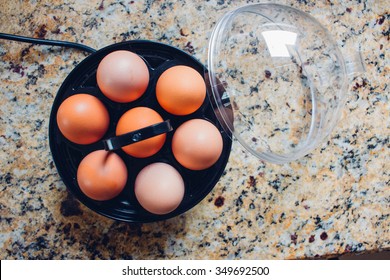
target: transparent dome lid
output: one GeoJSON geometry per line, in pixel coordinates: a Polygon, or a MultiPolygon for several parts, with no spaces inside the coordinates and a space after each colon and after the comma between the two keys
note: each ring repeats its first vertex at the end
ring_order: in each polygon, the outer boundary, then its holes
{"type": "Polygon", "coordinates": [[[217,24],[210,38],[208,61],[209,77],[213,103],[218,119],[225,128],[231,132],[245,148],[261,159],[276,163],[285,163],[305,155],[317,146],[329,133],[337,122],[347,88],[347,79],[345,63],[338,47],[328,32],[319,22],[309,15],[291,7],[275,4],[255,4],[241,7],[225,15],[217,24]]]}

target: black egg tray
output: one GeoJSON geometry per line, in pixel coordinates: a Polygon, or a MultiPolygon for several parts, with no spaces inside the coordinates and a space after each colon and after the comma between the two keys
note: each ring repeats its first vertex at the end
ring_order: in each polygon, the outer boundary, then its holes
{"type": "Polygon", "coordinates": [[[160,75],[166,70],[175,65],[186,65],[196,69],[203,77],[206,70],[204,66],[190,55],[174,47],[156,42],[139,40],[113,44],[92,54],[80,63],[76,67],[68,76],[60,88],[54,101],[50,117],[49,132],[50,147],[55,164],[60,175],[67,188],[84,204],[94,211],[102,215],[116,220],[133,223],[142,223],[163,220],[182,214],[198,204],[213,188],[221,176],[224,170],[229,157],[232,143],[230,135],[225,132],[215,116],[213,109],[207,96],[201,107],[192,114],[184,116],[175,116],[165,111],[158,103],[155,93],[155,86],[160,75]],[[121,150],[114,151],[124,160],[128,170],[128,179],[125,188],[116,198],[106,201],[95,201],[83,194],[78,185],[76,175],[79,164],[84,157],[93,151],[105,149],[102,140],[115,136],[115,131],[118,120],[129,109],[142,106],[151,108],[159,113],[164,120],[169,119],[174,130],[168,133],[163,148],[156,154],[147,158],[136,158],[128,155],[121,150]],[[146,62],[150,75],[149,86],[141,98],[129,103],[117,103],[105,97],[97,86],[96,75],[97,68],[101,60],[108,54],[117,50],[126,50],[136,53],[146,62]],[[107,132],[101,141],[88,145],[80,145],[69,141],[60,133],[56,120],[57,110],[62,102],[67,98],[78,93],[85,93],[95,96],[105,104],[110,116],[110,124],[107,132]],[[183,123],[194,118],[206,119],[214,124],[220,131],[223,141],[223,149],[221,157],[214,165],[207,169],[199,171],[193,171],[185,168],[177,162],[172,153],[171,148],[172,137],[176,129],[183,123]],[[134,195],[134,183],[137,175],[145,166],[156,162],[163,162],[171,165],[179,171],[185,183],[185,192],[183,200],[177,209],[165,215],[158,215],[150,213],[142,208],[134,195]]]}

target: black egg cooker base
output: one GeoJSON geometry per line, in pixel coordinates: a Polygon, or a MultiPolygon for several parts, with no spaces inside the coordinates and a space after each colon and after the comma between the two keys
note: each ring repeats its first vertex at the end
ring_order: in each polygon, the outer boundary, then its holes
{"type": "Polygon", "coordinates": [[[68,189],[84,204],[97,213],[116,220],[133,223],[142,223],[163,220],[182,214],[200,202],[213,188],[223,173],[229,157],[232,142],[230,136],[223,130],[216,117],[207,97],[201,108],[191,115],[183,116],[175,116],[163,110],[157,101],[154,90],[159,76],[170,67],[177,65],[186,65],[196,69],[203,77],[205,72],[204,66],[190,55],[174,47],[152,41],[131,41],[111,45],[94,53],[81,62],[68,76],[58,92],[53,105],[50,118],[49,131],[50,146],[54,161],[61,177],[68,189]],[[115,136],[115,131],[118,120],[129,109],[142,106],[151,108],[158,112],[164,120],[170,119],[174,130],[167,134],[166,142],[158,153],[150,157],[142,159],[129,156],[121,150],[114,151],[124,160],[128,170],[128,181],[122,193],[112,200],[99,202],[89,198],[82,193],[78,186],[76,177],[78,165],[84,157],[93,151],[104,149],[103,141],[99,141],[89,145],[78,145],[67,140],[59,131],[56,120],[57,109],[66,98],[77,93],[86,93],[95,96],[104,103],[110,114],[110,126],[102,140],[115,136]],[[150,74],[150,80],[147,90],[142,97],[135,101],[128,103],[116,103],[105,97],[98,88],[96,80],[96,72],[99,62],[108,54],[117,50],[127,50],[136,53],[142,57],[148,66],[150,74]],[[175,159],[171,151],[171,145],[172,137],[176,128],[186,121],[195,118],[210,120],[220,130],[223,140],[223,152],[217,163],[205,170],[199,171],[188,170],[179,164],[175,159]],[[182,202],[177,209],[167,215],[156,215],[148,212],[142,208],[136,199],[133,188],[135,179],[142,168],[154,162],[165,162],[177,169],[184,179],[185,185],[185,194],[182,202]]]}

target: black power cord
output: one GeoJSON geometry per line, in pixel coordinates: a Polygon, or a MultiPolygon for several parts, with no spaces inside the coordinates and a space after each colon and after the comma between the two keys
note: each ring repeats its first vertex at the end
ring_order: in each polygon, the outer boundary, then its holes
{"type": "Polygon", "coordinates": [[[3,33],[0,33],[0,39],[10,40],[23,42],[28,43],[45,45],[60,46],[60,47],[73,48],[81,50],[89,53],[93,53],[97,51],[96,50],[92,48],[82,44],[65,41],[54,40],[50,40],[34,38],[15,35],[3,33]]]}

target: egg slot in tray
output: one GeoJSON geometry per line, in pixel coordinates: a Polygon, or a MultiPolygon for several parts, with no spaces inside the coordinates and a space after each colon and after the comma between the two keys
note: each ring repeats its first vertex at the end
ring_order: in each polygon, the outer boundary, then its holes
{"type": "MultiPolygon", "coordinates": [[[[68,76],[57,93],[51,112],[49,128],[49,138],[51,151],[58,171],[66,186],[81,202],[94,211],[107,217],[120,221],[141,223],[163,220],[182,214],[200,202],[213,188],[221,176],[224,170],[229,157],[231,146],[231,137],[224,130],[218,121],[215,115],[207,94],[201,107],[193,113],[186,115],[174,115],[162,108],[156,97],[156,85],[159,78],[165,71],[175,66],[182,65],[188,66],[195,70],[203,77],[205,70],[204,66],[188,54],[176,48],[164,44],[148,41],[130,41],[112,45],[100,50],[83,60],[68,76]],[[91,153],[105,148],[103,141],[116,136],[116,129],[120,118],[129,110],[138,107],[146,107],[152,109],[158,113],[164,121],[169,120],[173,130],[166,133],[166,139],[161,149],[153,155],[143,158],[134,157],[119,149],[112,152],[121,158],[126,165],[128,174],[126,185],[119,195],[110,200],[100,201],[89,198],[80,188],[77,179],[77,170],[82,160],[91,153]],[[106,55],[119,50],[125,50],[136,54],[143,59],[149,69],[149,83],[144,94],[134,101],[123,103],[116,102],[106,97],[98,87],[96,74],[99,64],[106,55]],[[107,131],[101,139],[91,144],[77,144],[64,137],[59,128],[56,118],[60,106],[67,98],[78,94],[87,94],[95,97],[103,103],[109,114],[109,125],[107,131]],[[172,151],[172,139],[177,129],[183,124],[192,119],[201,119],[212,123],[219,131],[222,137],[223,145],[222,152],[216,163],[204,170],[192,170],[185,167],[177,161],[172,151]],[[164,214],[153,214],[143,208],[137,200],[134,190],[135,180],[141,170],[153,163],[164,163],[168,164],[178,171],[184,182],[184,196],[178,207],[170,213],[164,214]]],[[[193,145],[189,140],[188,145],[193,145]]]]}

